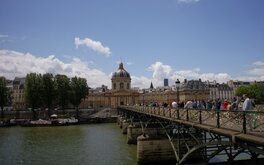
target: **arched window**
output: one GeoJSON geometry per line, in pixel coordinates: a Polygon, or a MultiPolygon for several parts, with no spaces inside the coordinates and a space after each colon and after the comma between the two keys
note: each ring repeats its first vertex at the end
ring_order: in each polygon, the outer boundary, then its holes
{"type": "Polygon", "coordinates": [[[113,87],[115,90],[116,88],[116,84],[114,82],[113,87]]]}
{"type": "Polygon", "coordinates": [[[122,83],[120,83],[120,89],[123,89],[124,88],[124,84],[122,83]]]}
{"type": "Polygon", "coordinates": [[[131,84],[127,83],[127,89],[130,89],[130,85],[131,84]]]}

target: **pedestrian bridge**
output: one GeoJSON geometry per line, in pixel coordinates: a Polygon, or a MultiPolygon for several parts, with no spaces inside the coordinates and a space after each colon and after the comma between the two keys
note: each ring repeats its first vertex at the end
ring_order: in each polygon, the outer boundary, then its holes
{"type": "Polygon", "coordinates": [[[138,122],[141,124],[142,132],[144,135],[144,129],[146,129],[150,123],[158,123],[164,130],[173,150],[177,164],[181,164],[186,161],[191,154],[199,150],[204,155],[202,155],[207,164],[211,159],[217,155],[221,155],[225,154],[227,158],[227,161],[232,163],[241,154],[246,154],[250,156],[250,160],[254,160],[254,162],[258,162],[259,159],[264,157],[264,112],[256,111],[243,111],[213,110],[174,108],[155,107],[135,106],[120,106],[118,108],[119,114],[124,117],[132,124],[138,122]],[[188,134],[188,142],[191,138],[192,143],[187,143],[187,138],[183,137],[188,134]],[[175,138],[177,142],[179,144],[175,146],[175,138]],[[171,128],[171,132],[167,130],[171,128]],[[182,148],[182,143],[184,144],[182,148]]]}

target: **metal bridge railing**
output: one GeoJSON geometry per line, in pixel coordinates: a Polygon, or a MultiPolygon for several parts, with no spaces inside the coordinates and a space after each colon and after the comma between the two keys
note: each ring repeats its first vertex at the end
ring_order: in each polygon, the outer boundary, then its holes
{"type": "Polygon", "coordinates": [[[237,111],[223,110],[212,110],[196,109],[172,108],[158,107],[136,106],[121,106],[123,108],[140,112],[150,115],[165,117],[172,120],[176,119],[177,120],[183,120],[192,122],[195,124],[202,124],[219,128],[224,128],[242,132],[245,133],[256,134],[264,137],[264,112],[254,110],[250,111],[241,111],[235,110],[237,111]]]}

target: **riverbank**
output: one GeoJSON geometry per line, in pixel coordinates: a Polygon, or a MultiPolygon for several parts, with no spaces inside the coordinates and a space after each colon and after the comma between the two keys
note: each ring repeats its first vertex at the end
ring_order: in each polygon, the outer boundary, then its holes
{"type": "Polygon", "coordinates": [[[33,126],[31,127],[38,126],[63,126],[81,124],[103,123],[115,123],[117,120],[117,109],[105,108],[104,109],[96,110],[92,110],[86,111],[82,110],[81,109],[79,118],[77,119],[74,117],[67,117],[71,115],[69,115],[69,110],[67,115],[55,115],[59,117],[55,119],[48,119],[42,118],[44,119],[33,120],[29,117],[31,114],[25,118],[17,118],[5,119],[0,121],[0,127],[7,127],[19,125],[20,126],[26,126],[28,127],[33,126]]]}

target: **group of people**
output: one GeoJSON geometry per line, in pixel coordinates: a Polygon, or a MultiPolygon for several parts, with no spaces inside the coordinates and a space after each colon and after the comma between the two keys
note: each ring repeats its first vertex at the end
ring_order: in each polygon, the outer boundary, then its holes
{"type": "Polygon", "coordinates": [[[255,106],[254,102],[246,95],[242,95],[244,96],[240,98],[241,97],[234,98],[231,100],[226,100],[228,99],[223,100],[219,99],[211,100],[210,99],[206,101],[202,100],[190,100],[185,103],[182,102],[178,103],[174,101],[172,102],[170,106],[173,108],[179,108],[198,109],[217,110],[253,110],[255,106]]]}
{"type": "MultiPolygon", "coordinates": [[[[223,99],[225,100],[218,99],[220,98],[214,100],[210,99],[206,101],[202,100],[190,100],[186,102],[178,102],[174,101],[168,104],[169,103],[164,102],[160,104],[159,104],[156,102],[151,102],[149,105],[149,106],[154,107],[160,107],[160,106],[164,107],[179,108],[198,109],[217,110],[253,110],[255,106],[254,102],[246,95],[242,95],[244,96],[242,97],[233,98],[232,100],[223,99]]],[[[145,104],[140,104],[140,106],[143,106],[145,104]]]]}

